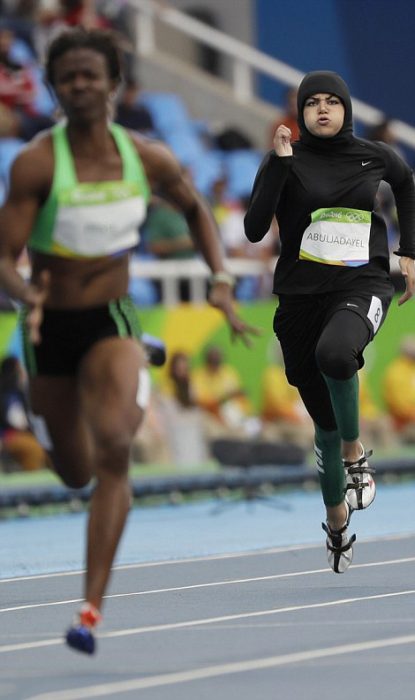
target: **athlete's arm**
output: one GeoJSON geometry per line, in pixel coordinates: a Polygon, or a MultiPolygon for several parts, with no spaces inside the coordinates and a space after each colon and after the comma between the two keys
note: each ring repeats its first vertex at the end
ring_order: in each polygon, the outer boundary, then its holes
{"type": "Polygon", "coordinates": [[[142,156],[147,175],[153,188],[183,213],[189,225],[189,229],[196,246],[202,254],[213,273],[224,271],[224,261],[218,233],[215,221],[207,204],[195,189],[189,176],[185,173],[174,155],[163,144],[152,143],[149,151],[142,156]]]}
{"type": "Polygon", "coordinates": [[[256,329],[247,325],[235,314],[234,309],[232,290],[232,277],[226,273],[223,252],[216,224],[209,207],[194,187],[189,176],[184,173],[183,169],[175,157],[164,145],[157,143],[151,143],[148,147],[139,150],[151,187],[161,194],[181,211],[187,220],[195,245],[202,255],[213,274],[209,302],[224,313],[234,335],[239,336],[248,344],[247,333],[257,333],[256,329]]]}
{"type": "Polygon", "coordinates": [[[48,181],[46,168],[42,166],[41,154],[37,147],[29,147],[16,158],[11,170],[9,193],[4,204],[0,210],[0,286],[9,296],[26,304],[31,308],[28,319],[29,328],[33,342],[38,342],[38,328],[41,318],[41,310],[46,296],[50,278],[44,273],[37,284],[27,284],[16,269],[16,263],[29,238],[36,215],[48,181]]]}
{"type": "Polygon", "coordinates": [[[382,149],[385,160],[385,171],[384,178],[391,186],[395,200],[399,224],[400,237],[398,250],[394,251],[399,257],[399,263],[406,287],[405,291],[398,301],[400,306],[414,296],[415,292],[415,185],[412,171],[405,161],[389,147],[383,144],[379,144],[382,149]]]}
{"type": "Polygon", "coordinates": [[[274,149],[266,155],[259,169],[255,179],[250,200],[244,221],[245,234],[249,241],[257,242],[263,239],[270,227],[287,178],[292,166],[292,160],[291,132],[285,125],[280,125],[275,133],[273,143],[274,149]]]}
{"type": "Polygon", "coordinates": [[[399,248],[395,254],[415,258],[415,187],[413,174],[408,164],[388,146],[384,144],[379,143],[375,144],[381,149],[385,164],[385,168],[383,179],[391,185],[392,190],[395,200],[399,224],[400,237],[399,248]]]}

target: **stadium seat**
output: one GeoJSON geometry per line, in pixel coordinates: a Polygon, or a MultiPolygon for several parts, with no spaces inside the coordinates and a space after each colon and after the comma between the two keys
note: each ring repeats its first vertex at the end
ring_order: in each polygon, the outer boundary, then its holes
{"type": "Polygon", "coordinates": [[[0,138],[0,178],[2,181],[5,188],[7,189],[11,165],[22,148],[24,144],[23,140],[16,138],[0,138]]]}
{"type": "Polygon", "coordinates": [[[150,112],[153,118],[156,128],[165,139],[171,131],[187,128],[191,129],[190,125],[191,121],[185,105],[181,98],[175,94],[171,93],[153,92],[142,92],[139,96],[137,102],[143,104],[150,112]]]}
{"type": "Polygon", "coordinates": [[[192,164],[191,169],[195,185],[199,192],[208,198],[211,194],[213,185],[217,180],[223,176],[223,152],[216,150],[204,150],[198,157],[196,161],[192,164]]]}
{"type": "Polygon", "coordinates": [[[260,151],[249,149],[243,149],[229,152],[224,154],[224,168],[228,181],[228,194],[231,198],[236,199],[250,195],[255,177],[263,156],[260,151]]]}

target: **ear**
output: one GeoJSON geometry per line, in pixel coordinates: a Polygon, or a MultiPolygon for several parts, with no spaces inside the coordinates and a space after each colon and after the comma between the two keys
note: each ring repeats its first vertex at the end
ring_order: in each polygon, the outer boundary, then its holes
{"type": "Polygon", "coordinates": [[[120,86],[120,82],[115,80],[111,80],[110,83],[110,87],[109,98],[112,102],[113,101],[117,98],[119,92],[120,86]]]}

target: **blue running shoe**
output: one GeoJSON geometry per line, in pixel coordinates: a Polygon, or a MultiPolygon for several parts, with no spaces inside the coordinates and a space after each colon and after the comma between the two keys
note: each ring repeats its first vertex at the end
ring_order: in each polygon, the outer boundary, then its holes
{"type": "Polygon", "coordinates": [[[95,638],[90,628],[79,624],[70,627],[66,634],[66,642],[68,646],[81,652],[92,655],[95,651],[95,638]]]}
{"type": "Polygon", "coordinates": [[[68,630],[65,637],[67,645],[74,649],[91,655],[95,653],[96,644],[94,634],[94,630],[96,626],[102,619],[100,612],[91,604],[86,602],[82,607],[73,624],[68,630]]]}

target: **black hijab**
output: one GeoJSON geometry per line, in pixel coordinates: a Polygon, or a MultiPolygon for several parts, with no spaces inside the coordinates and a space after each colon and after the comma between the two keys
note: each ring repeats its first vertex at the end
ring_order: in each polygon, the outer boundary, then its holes
{"type": "Polygon", "coordinates": [[[353,139],[353,131],[352,108],[350,93],[347,85],[343,79],[336,73],[331,71],[314,71],[305,75],[299,87],[297,96],[298,116],[298,122],[300,130],[300,141],[308,146],[318,150],[327,150],[349,144],[353,139]],[[332,137],[324,138],[312,135],[306,128],[304,120],[303,112],[305,101],[311,96],[319,93],[323,93],[335,95],[341,99],[345,110],[344,120],[343,125],[339,133],[332,137]]]}

